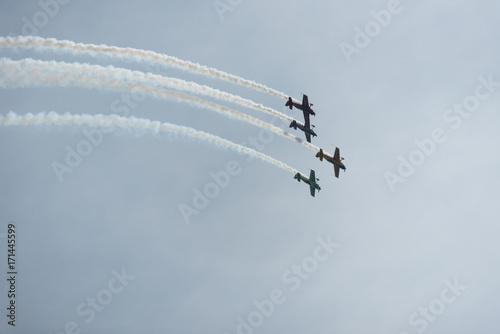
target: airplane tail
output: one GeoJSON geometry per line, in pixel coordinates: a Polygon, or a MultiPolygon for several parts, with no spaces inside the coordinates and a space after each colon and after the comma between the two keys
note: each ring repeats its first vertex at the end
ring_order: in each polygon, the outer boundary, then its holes
{"type": "Polygon", "coordinates": [[[295,178],[299,183],[301,179],[300,177],[300,173],[298,173],[294,176],[294,180],[295,178]]]}
{"type": "Polygon", "coordinates": [[[296,131],[297,127],[297,123],[294,119],[290,124],[289,126],[290,128],[294,128],[296,131]]]}
{"type": "Polygon", "coordinates": [[[320,151],[316,154],[316,158],[317,156],[320,160],[321,161],[322,161],[324,156],[323,154],[323,150],[321,148],[320,151]]]}
{"type": "Polygon", "coordinates": [[[289,97],[287,102],[286,102],[285,106],[288,106],[292,111],[293,105],[292,98],[290,97],[289,97]]]}

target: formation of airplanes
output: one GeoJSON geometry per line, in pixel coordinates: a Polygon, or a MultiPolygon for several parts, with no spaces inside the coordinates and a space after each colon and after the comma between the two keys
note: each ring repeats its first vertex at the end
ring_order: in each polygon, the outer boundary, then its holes
{"type": "MultiPolygon", "coordinates": [[[[309,103],[307,95],[303,94],[302,103],[293,101],[291,97],[289,97],[285,105],[291,109],[296,108],[303,111],[304,125],[294,120],[290,123],[289,127],[297,130],[297,128],[304,132],[307,142],[311,143],[311,136],[316,137],[317,135],[312,128],[315,126],[310,124],[310,115],[315,116],[316,114],[311,107],[314,105],[309,103]]],[[[337,146],[333,157],[325,153],[321,148],[316,155],[322,162],[324,160],[333,164],[335,177],[339,178],[340,169],[345,171],[346,167],[342,161],[345,159],[340,156],[340,150],[337,146]]],[[[298,182],[302,181],[309,185],[311,196],[315,196],[315,190],[322,190],[317,182],[320,180],[315,177],[315,171],[311,170],[309,178],[298,173],[294,177],[298,182]]]]}
{"type": "Polygon", "coordinates": [[[284,106],[288,106],[291,110],[295,107],[303,111],[304,121],[304,125],[299,123],[295,120],[292,121],[289,127],[292,128],[292,126],[295,130],[298,128],[304,132],[306,137],[307,142],[311,143],[311,136],[317,136],[315,132],[311,128],[309,115],[316,116],[315,112],[311,108],[312,104],[309,104],[307,95],[303,94],[302,104],[293,101],[290,96],[288,100],[284,106]]]}

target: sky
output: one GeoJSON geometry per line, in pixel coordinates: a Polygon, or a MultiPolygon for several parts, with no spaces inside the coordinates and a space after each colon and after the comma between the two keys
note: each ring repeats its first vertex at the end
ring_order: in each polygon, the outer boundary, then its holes
{"type": "MultiPolygon", "coordinates": [[[[317,115],[310,119],[317,128],[312,143],[331,154],[338,146],[348,168],[335,179],[332,164],[316,159],[314,150],[264,129],[185,102],[102,88],[0,85],[1,115],[48,112],[135,117],[189,127],[256,149],[306,175],[314,169],[322,190],[312,198],[307,185],[293,179],[294,173],[228,149],[196,139],[129,129],[104,129],[87,126],[0,126],[0,269],[0,333],[294,333],[499,333],[500,268],[498,234],[500,176],[498,172],[500,83],[497,15],[500,5],[494,1],[442,0],[335,1],[189,0],[158,1],[1,0],[0,5],[0,37],[30,36],[148,50],[211,67],[264,85],[299,100],[306,93],[317,115]],[[9,249],[16,264],[9,270],[9,249]],[[77,151],[86,153],[77,158],[68,156],[77,151]],[[67,166],[62,175],[53,166],[67,166]]],[[[27,59],[111,66],[191,81],[240,96],[302,121],[302,112],[285,107],[286,98],[176,68],[97,55],[1,47],[0,56],[5,61],[27,59]]],[[[275,125],[301,138],[303,134],[275,117],[233,103],[206,98],[275,125]]]]}

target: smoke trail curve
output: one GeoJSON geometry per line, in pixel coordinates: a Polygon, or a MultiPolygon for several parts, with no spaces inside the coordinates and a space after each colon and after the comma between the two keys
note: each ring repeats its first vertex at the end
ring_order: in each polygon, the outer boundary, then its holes
{"type": "Polygon", "coordinates": [[[49,126],[52,125],[75,126],[87,125],[93,127],[115,127],[135,130],[148,131],[153,134],[168,133],[204,141],[220,148],[229,149],[241,154],[248,155],[254,157],[295,174],[296,170],[286,164],[267,155],[250,148],[237,144],[217,136],[191,128],[177,125],[165,122],[153,121],[147,119],[132,117],[124,117],[116,115],[91,115],[87,114],[73,115],[69,113],[59,114],[53,111],[46,113],[43,112],[36,114],[29,113],[24,115],[19,115],[11,111],[6,116],[0,115],[0,126],[43,125],[49,126]]]}
{"type": "Polygon", "coordinates": [[[133,71],[108,66],[106,67],[95,65],[49,61],[42,61],[30,59],[14,60],[0,57],[0,87],[9,88],[41,86],[48,87],[56,86],[61,87],[73,87],[96,88],[127,92],[131,91],[140,92],[156,98],[165,98],[180,102],[185,102],[193,106],[210,109],[230,117],[238,119],[260,127],[297,142],[318,152],[319,148],[271,124],[233,109],[199,98],[179,92],[170,91],[155,85],[147,80],[147,76],[143,72],[133,71]]]}
{"type": "Polygon", "coordinates": [[[35,36],[20,36],[18,37],[0,37],[0,48],[32,48],[39,51],[46,49],[69,52],[76,55],[85,54],[92,56],[99,55],[104,55],[119,60],[130,60],[153,65],[158,64],[173,67],[191,72],[213,77],[274,95],[281,98],[288,99],[287,95],[264,85],[224,72],[220,70],[170,56],[150,51],[131,48],[124,48],[113,46],[78,43],[67,40],[59,40],[52,38],[43,38],[35,36]]]}

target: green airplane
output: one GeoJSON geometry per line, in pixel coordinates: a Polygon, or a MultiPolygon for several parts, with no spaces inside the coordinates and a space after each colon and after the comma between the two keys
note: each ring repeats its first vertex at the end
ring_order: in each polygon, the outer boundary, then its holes
{"type": "Polygon", "coordinates": [[[301,180],[306,183],[309,184],[311,196],[315,197],[315,192],[316,188],[318,191],[318,193],[321,189],[317,182],[315,182],[320,180],[316,178],[315,177],[315,171],[311,170],[309,179],[306,177],[297,172],[297,173],[294,177],[294,179],[297,179],[299,183],[301,180]]]}

